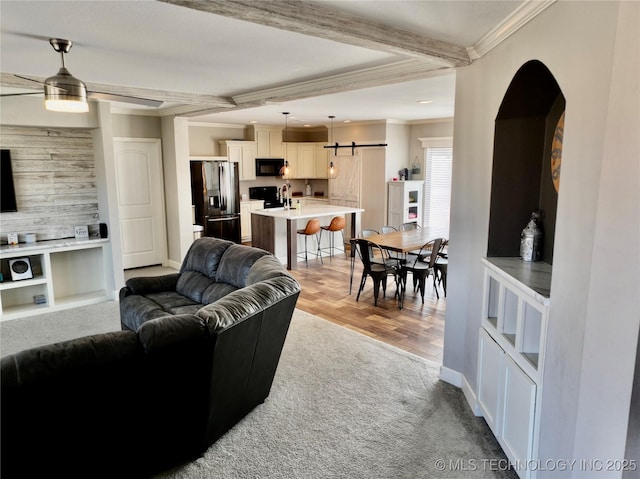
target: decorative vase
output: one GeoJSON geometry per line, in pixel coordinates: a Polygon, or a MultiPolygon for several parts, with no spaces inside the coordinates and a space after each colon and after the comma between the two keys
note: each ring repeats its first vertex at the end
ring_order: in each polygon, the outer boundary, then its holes
{"type": "Polygon", "coordinates": [[[520,245],[520,256],[523,261],[539,261],[542,257],[542,231],[538,224],[541,215],[540,211],[536,210],[531,214],[531,218],[526,226],[522,231],[520,245]]]}

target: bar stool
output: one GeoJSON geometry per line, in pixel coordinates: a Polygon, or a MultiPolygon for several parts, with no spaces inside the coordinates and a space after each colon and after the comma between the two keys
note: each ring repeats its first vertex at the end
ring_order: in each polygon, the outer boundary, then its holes
{"type": "MultiPolygon", "coordinates": [[[[297,230],[297,234],[304,235],[305,246],[304,257],[307,268],[308,268],[308,261],[307,236],[315,235],[317,244],[316,255],[316,259],[320,256],[321,263],[323,262],[320,247],[320,241],[321,233],[320,222],[318,218],[313,218],[308,221],[305,228],[297,230]]],[[[299,253],[298,257],[302,256],[299,253]]]]}
{"type": "MultiPolygon", "coordinates": [[[[344,251],[346,260],[347,258],[347,253],[344,247],[344,234],[345,220],[344,216],[337,216],[332,218],[331,223],[327,226],[322,226],[321,230],[327,231],[331,234],[330,239],[330,244],[329,248],[330,256],[330,262],[333,255],[333,250],[336,249],[334,243],[334,235],[339,231],[342,235],[342,239],[343,249],[340,251],[344,251]]],[[[322,236],[322,231],[321,232],[320,239],[322,236]]]]}

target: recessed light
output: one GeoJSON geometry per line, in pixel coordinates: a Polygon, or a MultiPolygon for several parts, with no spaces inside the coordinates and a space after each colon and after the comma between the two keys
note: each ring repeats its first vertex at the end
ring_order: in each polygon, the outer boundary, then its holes
{"type": "Polygon", "coordinates": [[[251,120],[250,123],[252,124],[256,124],[259,122],[256,120],[251,120]]]}
{"type": "Polygon", "coordinates": [[[350,123],[352,121],[350,120],[345,120],[342,122],[346,123],[350,123]]]}
{"type": "Polygon", "coordinates": [[[420,100],[418,101],[417,102],[417,103],[422,104],[428,104],[432,103],[432,100],[420,100]]]}
{"type": "Polygon", "coordinates": [[[307,128],[311,127],[311,125],[309,124],[304,124],[303,126],[307,128]]]}

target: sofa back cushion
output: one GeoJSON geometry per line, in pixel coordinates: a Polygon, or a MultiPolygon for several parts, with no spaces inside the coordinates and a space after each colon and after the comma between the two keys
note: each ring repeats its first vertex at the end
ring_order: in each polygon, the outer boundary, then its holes
{"type": "Polygon", "coordinates": [[[217,270],[216,279],[217,282],[230,284],[238,288],[242,288],[246,286],[247,277],[252,266],[260,257],[271,254],[264,250],[237,244],[233,244],[227,248],[223,255],[217,270]]]}
{"type": "Polygon", "coordinates": [[[226,249],[235,244],[230,241],[208,237],[203,237],[194,241],[188,251],[182,264],[180,272],[183,273],[190,271],[198,272],[211,279],[215,279],[220,260],[226,249]]]}
{"type": "Polygon", "coordinates": [[[216,274],[220,264],[220,261],[225,251],[234,244],[234,242],[208,237],[198,239],[192,244],[185,257],[180,272],[181,273],[175,288],[176,292],[198,303],[203,303],[203,293],[216,281],[216,274]]]}
{"type": "Polygon", "coordinates": [[[291,276],[286,270],[280,261],[274,255],[266,255],[255,261],[248,274],[246,280],[246,286],[270,279],[283,276],[291,276]]]}

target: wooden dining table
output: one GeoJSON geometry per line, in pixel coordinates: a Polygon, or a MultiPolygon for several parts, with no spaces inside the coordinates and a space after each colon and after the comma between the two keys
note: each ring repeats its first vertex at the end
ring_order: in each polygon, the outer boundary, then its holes
{"type": "Polygon", "coordinates": [[[437,238],[448,238],[448,229],[440,227],[423,227],[406,231],[400,231],[383,234],[379,234],[366,237],[368,241],[373,243],[384,249],[391,251],[402,253],[407,253],[419,249],[428,242],[437,238]]]}
{"type": "MultiPolygon", "coordinates": [[[[389,233],[372,235],[365,238],[368,241],[375,244],[381,248],[398,253],[406,254],[413,251],[417,252],[421,248],[427,243],[438,238],[448,238],[448,229],[440,227],[421,227],[412,230],[402,231],[396,231],[389,233]]],[[[355,255],[354,240],[352,240],[351,265],[350,292],[352,283],[355,259],[355,255]]],[[[401,309],[403,303],[402,298],[402,294],[398,305],[401,309]]]]}

